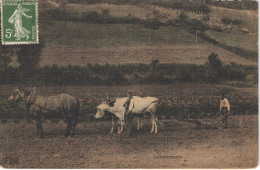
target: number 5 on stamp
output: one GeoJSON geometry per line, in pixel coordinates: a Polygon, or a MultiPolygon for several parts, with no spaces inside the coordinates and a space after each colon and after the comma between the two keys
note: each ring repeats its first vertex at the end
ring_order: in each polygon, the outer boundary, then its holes
{"type": "Polygon", "coordinates": [[[38,7],[37,0],[2,0],[1,7],[1,36],[2,44],[5,45],[28,44],[37,44],[39,43],[38,32],[38,7]]]}

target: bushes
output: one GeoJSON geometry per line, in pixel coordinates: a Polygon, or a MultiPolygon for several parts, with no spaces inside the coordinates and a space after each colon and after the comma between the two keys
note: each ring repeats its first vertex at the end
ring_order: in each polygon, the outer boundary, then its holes
{"type": "Polygon", "coordinates": [[[235,63],[230,63],[232,64],[229,64],[225,66],[224,67],[225,72],[223,73],[226,75],[226,79],[229,81],[236,80],[245,80],[247,75],[245,71],[245,70],[242,65],[239,65],[235,63]]]}
{"type": "Polygon", "coordinates": [[[137,77],[142,77],[141,84],[169,84],[179,82],[197,82],[204,83],[202,82],[216,83],[224,81],[246,81],[248,77],[256,77],[253,81],[256,85],[257,84],[257,68],[252,66],[244,66],[233,63],[225,65],[222,63],[217,54],[212,53],[208,58],[208,62],[203,65],[185,64],[169,64],[161,63],[157,60],[155,60],[149,64],[135,64],[113,65],[108,64],[102,65],[97,64],[93,65],[89,64],[85,67],[75,66],[60,66],[54,65],[36,69],[30,76],[20,77],[20,69],[9,67],[6,72],[0,70],[0,84],[23,84],[46,85],[121,85],[132,84],[137,77]]]}
{"type": "Polygon", "coordinates": [[[139,3],[154,4],[159,6],[182,10],[189,11],[196,13],[200,13],[207,14],[210,12],[210,9],[208,5],[207,4],[194,1],[186,0],[176,0],[172,1],[172,0],[167,1],[163,0],[86,0],[68,0],[68,3],[90,4],[103,3],[110,3],[118,5],[123,4],[133,4],[135,5],[139,3]]]}
{"type": "Polygon", "coordinates": [[[258,2],[256,1],[250,1],[252,0],[248,1],[244,0],[239,1],[241,0],[224,1],[208,0],[205,2],[210,5],[218,6],[227,8],[243,10],[245,9],[248,10],[257,10],[258,8],[258,2]]]}
{"type": "Polygon", "coordinates": [[[17,103],[10,103],[7,99],[1,98],[0,99],[0,116],[1,120],[14,119],[21,119],[25,118],[29,116],[29,114],[24,103],[23,102],[17,103]]]}
{"type": "Polygon", "coordinates": [[[192,12],[197,13],[209,14],[210,12],[210,7],[206,4],[194,1],[182,1],[184,0],[170,1],[159,0],[153,3],[159,6],[175,9],[181,10],[188,11],[192,12]]]}
{"type": "Polygon", "coordinates": [[[214,83],[215,83],[223,78],[224,74],[223,76],[224,71],[222,62],[219,58],[217,54],[213,53],[211,53],[208,57],[208,62],[205,64],[207,68],[207,70],[206,74],[209,82],[214,83]]]}
{"type": "Polygon", "coordinates": [[[240,19],[234,19],[234,20],[230,18],[226,17],[225,17],[221,19],[222,23],[226,25],[232,24],[235,25],[239,25],[243,24],[243,21],[240,19]]]}
{"type": "MultiPolygon", "coordinates": [[[[191,95],[189,96],[169,96],[168,98],[162,97],[160,99],[160,104],[158,108],[158,113],[165,116],[169,118],[171,117],[177,119],[185,119],[190,118],[194,119],[203,118],[209,118],[217,114],[219,110],[219,97],[210,95],[206,96],[197,96],[191,95]]],[[[231,106],[231,115],[258,114],[258,106],[257,97],[250,96],[229,95],[225,96],[228,98],[231,106]]]]}
{"type": "Polygon", "coordinates": [[[147,19],[144,23],[144,27],[147,29],[155,29],[153,30],[159,29],[162,24],[159,20],[155,19],[147,19]]]}

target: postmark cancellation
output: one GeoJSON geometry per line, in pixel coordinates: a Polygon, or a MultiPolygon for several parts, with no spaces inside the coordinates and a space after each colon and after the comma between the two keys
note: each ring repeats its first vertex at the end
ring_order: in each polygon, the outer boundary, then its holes
{"type": "Polygon", "coordinates": [[[28,44],[38,44],[39,42],[38,27],[38,7],[37,0],[2,0],[1,2],[0,0],[1,6],[1,40],[3,45],[7,45],[28,44]]]}

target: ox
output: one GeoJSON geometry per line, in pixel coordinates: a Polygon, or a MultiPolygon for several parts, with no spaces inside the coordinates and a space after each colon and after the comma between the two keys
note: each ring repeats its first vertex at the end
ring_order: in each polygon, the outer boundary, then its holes
{"type": "Polygon", "coordinates": [[[36,122],[37,133],[41,139],[43,136],[42,121],[42,117],[46,114],[50,112],[54,112],[59,114],[63,114],[63,116],[65,119],[67,123],[67,127],[65,135],[65,137],[71,136],[75,136],[75,131],[74,131],[77,124],[80,109],[80,105],[77,99],[67,94],[62,94],[54,96],[49,96],[47,97],[36,94],[36,89],[35,87],[30,91],[22,89],[24,88],[19,88],[15,90],[8,100],[13,102],[17,101],[21,99],[25,101],[27,103],[27,107],[31,113],[33,113],[36,118],[36,122]]]}
{"type": "MultiPolygon", "coordinates": [[[[157,133],[157,122],[158,120],[155,114],[158,100],[158,98],[152,97],[144,97],[133,96],[130,103],[129,110],[133,112],[131,113],[138,116],[144,116],[144,114],[148,112],[151,116],[151,122],[152,124],[151,133],[157,133]]],[[[122,98],[118,98],[111,103],[108,103],[104,102],[101,104],[97,106],[97,112],[95,116],[95,118],[100,118],[104,116],[105,112],[109,112],[114,114],[119,120],[121,127],[121,129],[118,128],[118,132],[122,134],[123,129],[125,108],[123,106],[126,100],[127,100],[127,96],[122,98]]],[[[114,125],[114,120],[112,117],[112,127],[110,133],[113,133],[114,125]]],[[[139,118],[138,120],[138,130],[139,128],[139,118]]]]}

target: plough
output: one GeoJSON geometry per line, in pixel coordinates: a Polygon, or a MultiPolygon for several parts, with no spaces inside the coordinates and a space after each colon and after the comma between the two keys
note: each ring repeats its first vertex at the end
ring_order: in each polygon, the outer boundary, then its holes
{"type": "Polygon", "coordinates": [[[219,115],[221,114],[219,112],[216,116],[210,119],[206,120],[189,119],[183,120],[182,121],[193,123],[197,125],[197,127],[195,129],[205,128],[216,129],[218,128],[217,124],[222,121],[228,116],[230,115],[228,113],[223,115],[219,115]]]}
{"type": "MultiPolygon", "coordinates": [[[[179,121],[192,123],[196,125],[196,128],[194,129],[207,128],[212,129],[216,129],[219,127],[217,126],[219,122],[223,121],[228,115],[229,117],[229,113],[222,115],[219,113],[217,113],[217,115],[213,117],[214,118],[200,120],[196,119],[179,119],[179,121]]],[[[164,121],[163,124],[168,126],[173,123],[171,119],[170,123],[169,121],[164,121]]]]}

